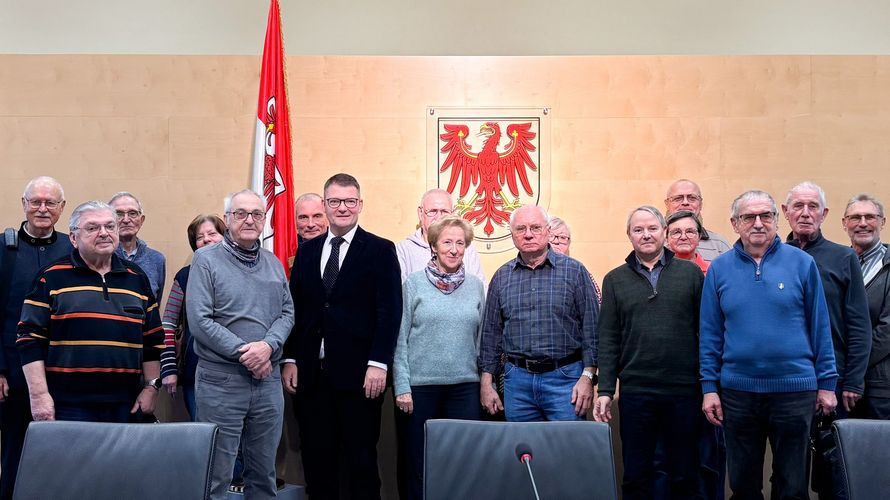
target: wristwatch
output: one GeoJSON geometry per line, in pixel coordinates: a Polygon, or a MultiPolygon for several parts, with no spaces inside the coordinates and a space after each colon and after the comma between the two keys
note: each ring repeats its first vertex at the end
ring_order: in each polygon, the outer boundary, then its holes
{"type": "Polygon", "coordinates": [[[596,385],[598,382],[598,377],[594,372],[586,370],[582,371],[582,375],[586,377],[590,380],[593,385],[596,385]]]}
{"type": "Polygon", "coordinates": [[[146,387],[151,387],[157,390],[160,390],[162,386],[162,382],[160,378],[153,378],[155,379],[147,380],[145,386],[146,387]]]}

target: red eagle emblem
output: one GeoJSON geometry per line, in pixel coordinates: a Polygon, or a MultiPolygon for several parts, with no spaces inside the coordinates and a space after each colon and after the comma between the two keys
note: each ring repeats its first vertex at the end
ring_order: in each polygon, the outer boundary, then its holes
{"type": "Polygon", "coordinates": [[[519,206],[519,183],[527,195],[533,195],[526,168],[535,172],[538,168],[528,153],[536,151],[533,141],[537,133],[531,131],[532,123],[511,124],[507,126],[508,143],[502,153],[497,150],[502,134],[498,123],[489,121],[480,126],[479,136],[484,137],[482,149],[475,154],[465,140],[470,130],[466,125],[444,124],[445,133],[440,134],[440,138],[445,144],[440,151],[448,155],[440,168],[440,173],[452,168],[447,190],[452,193],[459,180],[461,184],[456,208],[464,218],[476,225],[485,222],[483,229],[486,235],[491,236],[494,231],[494,225],[508,225],[510,213],[519,206]],[[475,192],[469,201],[463,201],[471,186],[475,186],[475,192]],[[512,197],[512,201],[504,191],[505,183],[512,197]]]}

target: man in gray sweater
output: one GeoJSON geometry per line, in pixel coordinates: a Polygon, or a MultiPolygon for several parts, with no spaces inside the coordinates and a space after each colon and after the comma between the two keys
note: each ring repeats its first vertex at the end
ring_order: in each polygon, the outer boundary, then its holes
{"type": "Polygon", "coordinates": [[[226,198],[225,212],[228,229],[222,242],[201,248],[194,256],[188,289],[187,316],[199,360],[196,375],[197,420],[217,424],[220,430],[212,472],[211,499],[225,499],[231,481],[234,462],[240,441],[245,459],[245,497],[255,499],[276,498],[275,453],[281,434],[283,403],[279,370],[275,369],[281,357],[282,347],[294,323],[294,309],[283,266],[272,253],[260,247],[259,240],[265,219],[264,202],[256,193],[245,189],[226,198]]]}

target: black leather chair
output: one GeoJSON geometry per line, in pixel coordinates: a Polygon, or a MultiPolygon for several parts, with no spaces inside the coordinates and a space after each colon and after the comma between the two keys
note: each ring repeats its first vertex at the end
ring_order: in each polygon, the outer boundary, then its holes
{"type": "Polygon", "coordinates": [[[22,500],[45,499],[61,500],[70,499],[112,500],[129,499],[206,499],[209,494],[211,467],[218,429],[215,424],[197,423],[146,424],[121,424],[61,421],[59,422],[32,422],[27,431],[13,498],[22,500]]]}
{"type": "Polygon", "coordinates": [[[840,465],[846,488],[846,499],[851,500],[873,500],[890,497],[890,421],[858,419],[843,419],[833,422],[834,439],[839,453],[840,465]]]}
{"type": "Polygon", "coordinates": [[[531,467],[541,499],[568,499],[613,500],[618,498],[610,428],[607,424],[588,422],[488,422],[457,420],[431,420],[426,423],[425,437],[424,496],[426,500],[453,499],[466,500],[483,499],[535,499],[534,494],[526,466],[517,459],[517,446],[524,443],[532,453],[531,467]]]}

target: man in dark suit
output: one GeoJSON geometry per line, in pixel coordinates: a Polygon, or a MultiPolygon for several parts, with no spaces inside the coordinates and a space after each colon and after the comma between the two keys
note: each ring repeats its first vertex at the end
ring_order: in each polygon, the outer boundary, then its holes
{"type": "Polygon", "coordinates": [[[324,204],[330,228],[326,236],[316,238],[300,246],[292,270],[290,287],[295,306],[296,324],[285,346],[281,380],[286,390],[297,395],[296,410],[300,431],[307,492],[313,499],[340,499],[339,484],[340,459],[346,460],[347,498],[380,499],[380,486],[376,452],[387,371],[391,365],[401,318],[402,304],[399,265],[393,243],[363,230],[357,223],[363,204],[357,179],[347,174],[336,174],[324,184],[324,204]]]}

